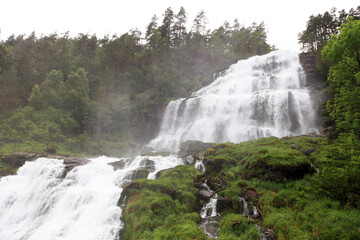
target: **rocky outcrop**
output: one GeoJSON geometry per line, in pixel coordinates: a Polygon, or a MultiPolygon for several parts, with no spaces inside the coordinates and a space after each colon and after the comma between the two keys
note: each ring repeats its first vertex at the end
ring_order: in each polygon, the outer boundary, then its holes
{"type": "Polygon", "coordinates": [[[308,87],[312,90],[318,90],[324,88],[326,85],[326,76],[320,72],[317,66],[317,58],[319,58],[320,57],[313,53],[303,53],[299,55],[299,60],[302,67],[306,75],[306,80],[308,87]]]}
{"type": "Polygon", "coordinates": [[[320,56],[313,53],[303,53],[299,55],[300,64],[301,64],[306,75],[306,80],[307,86],[311,91],[311,96],[314,107],[317,116],[316,123],[315,121],[316,126],[322,126],[324,121],[325,121],[324,116],[322,116],[323,109],[322,105],[329,99],[327,92],[325,89],[327,85],[326,79],[326,75],[322,74],[318,68],[317,63],[320,56]]]}
{"type": "Polygon", "coordinates": [[[194,155],[204,151],[209,148],[215,145],[214,143],[205,143],[200,141],[190,140],[192,141],[187,141],[183,143],[181,143],[179,152],[177,153],[179,157],[185,157],[190,155],[194,155]]]}
{"type": "MultiPolygon", "coordinates": [[[[31,153],[17,152],[12,154],[0,155],[0,162],[4,163],[13,169],[17,169],[23,165],[27,161],[32,161],[39,158],[43,157],[55,159],[64,160],[65,167],[64,176],[75,167],[78,166],[83,165],[89,162],[89,160],[82,157],[70,156],[65,156],[37,153],[31,153]]],[[[1,176],[7,175],[6,173],[2,173],[1,176]]],[[[10,172],[7,174],[11,174],[14,172],[10,172]]]]}

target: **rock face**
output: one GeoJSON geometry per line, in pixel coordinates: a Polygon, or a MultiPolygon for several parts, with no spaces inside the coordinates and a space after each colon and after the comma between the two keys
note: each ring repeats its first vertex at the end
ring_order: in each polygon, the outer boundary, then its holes
{"type": "Polygon", "coordinates": [[[205,143],[200,141],[190,140],[192,141],[187,141],[181,144],[180,147],[178,154],[179,157],[185,157],[190,155],[194,155],[206,150],[216,144],[212,143],[205,143]]]}
{"type": "Polygon", "coordinates": [[[317,113],[317,118],[315,122],[316,126],[322,126],[325,119],[321,114],[323,111],[322,105],[328,100],[327,92],[322,90],[327,86],[326,80],[326,76],[319,71],[317,67],[317,58],[320,58],[314,54],[310,53],[304,53],[299,55],[299,59],[303,69],[306,75],[306,79],[307,85],[311,91],[312,102],[317,113]]]}

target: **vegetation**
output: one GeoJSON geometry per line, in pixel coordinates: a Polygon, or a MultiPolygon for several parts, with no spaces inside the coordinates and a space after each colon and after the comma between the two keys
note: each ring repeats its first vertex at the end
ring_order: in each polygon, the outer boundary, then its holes
{"type": "Polygon", "coordinates": [[[197,210],[196,194],[197,190],[194,186],[194,181],[199,173],[191,166],[178,166],[173,169],[163,172],[160,177],[156,180],[141,179],[125,188],[124,191],[127,196],[127,205],[124,213],[124,217],[126,228],[122,234],[121,239],[199,239],[207,239],[204,233],[197,227],[200,220],[200,216],[197,210]]]}
{"type": "Polygon", "coordinates": [[[332,137],[337,137],[350,142],[351,145],[358,144],[360,139],[360,65],[360,40],[359,36],[360,32],[360,20],[354,20],[354,18],[349,18],[346,24],[342,25],[339,34],[333,36],[323,50],[322,54],[324,61],[329,62],[331,65],[328,78],[328,81],[333,92],[333,98],[326,103],[326,108],[330,118],[331,123],[328,130],[332,133],[332,137]]]}
{"type": "Polygon", "coordinates": [[[326,138],[310,136],[278,139],[273,137],[255,140],[238,144],[228,143],[218,144],[206,150],[204,154],[204,161],[207,171],[204,175],[189,166],[179,166],[171,170],[165,170],[157,180],[141,179],[125,188],[124,192],[127,196],[128,202],[124,212],[126,228],[122,239],[203,239],[204,235],[200,233],[197,225],[200,221],[198,212],[204,201],[197,193],[195,186],[200,186],[206,179],[208,185],[214,190],[218,190],[219,199],[229,199],[227,206],[219,209],[222,217],[220,224],[219,239],[259,239],[259,231],[255,224],[260,224],[275,231],[279,239],[360,239],[358,231],[360,217],[360,179],[358,175],[360,168],[359,159],[360,151],[354,152],[347,152],[340,143],[330,143],[326,138]],[[244,210],[237,197],[242,197],[259,209],[261,214],[258,218],[252,219],[245,218],[242,214],[244,210]],[[303,162],[310,168],[304,171],[303,162]]]}
{"type": "Polygon", "coordinates": [[[83,34],[71,39],[68,33],[37,37],[34,33],[29,36],[12,36],[0,44],[0,139],[1,151],[27,150],[41,152],[50,148],[62,152],[75,153],[124,155],[132,153],[125,150],[135,151],[139,143],[147,142],[156,134],[162,111],[170,99],[187,96],[195,90],[212,81],[214,74],[225,70],[230,64],[253,55],[268,53],[272,48],[266,43],[265,23],[255,24],[249,27],[241,26],[236,19],[232,25],[227,23],[211,32],[206,28],[206,14],[201,10],[194,20],[191,30],[186,30],[187,14],[183,7],[177,14],[169,7],[165,12],[161,22],[155,15],[147,27],[144,41],[141,34],[136,28],[119,36],[100,38],[83,34]],[[19,150],[16,146],[25,146],[19,150]]]}

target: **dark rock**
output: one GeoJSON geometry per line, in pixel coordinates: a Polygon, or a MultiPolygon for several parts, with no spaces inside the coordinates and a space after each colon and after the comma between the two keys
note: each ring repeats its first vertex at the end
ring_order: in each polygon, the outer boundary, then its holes
{"type": "Polygon", "coordinates": [[[139,168],[141,169],[134,170],[129,172],[125,178],[128,180],[134,180],[143,178],[147,178],[149,173],[150,173],[148,169],[146,168],[139,168]]]}
{"type": "Polygon", "coordinates": [[[90,160],[78,157],[67,157],[53,156],[55,157],[48,156],[48,158],[63,159],[66,166],[65,167],[64,176],[75,167],[87,164],[89,161],[90,160]]]}
{"type": "Polygon", "coordinates": [[[222,213],[224,210],[229,209],[233,209],[233,205],[231,199],[229,198],[218,198],[216,207],[217,211],[217,212],[222,213]]]}
{"type": "Polygon", "coordinates": [[[126,199],[128,195],[131,190],[140,189],[140,185],[139,182],[133,181],[131,182],[127,182],[122,185],[123,189],[123,190],[119,199],[117,205],[121,207],[121,206],[126,205],[127,200],[126,199]]]}
{"type": "Polygon", "coordinates": [[[183,143],[181,143],[179,152],[177,153],[179,157],[185,157],[189,155],[194,155],[204,151],[209,148],[215,145],[214,143],[205,143],[200,141],[190,140],[192,141],[187,141],[183,143]]]}
{"type": "Polygon", "coordinates": [[[260,225],[257,225],[259,229],[261,237],[261,239],[268,240],[276,240],[278,238],[276,234],[275,234],[273,230],[266,228],[260,225]]]}
{"type": "Polygon", "coordinates": [[[258,198],[257,192],[253,189],[249,189],[245,191],[243,195],[244,199],[247,201],[253,200],[258,198]]]}
{"type": "Polygon", "coordinates": [[[45,149],[45,153],[46,152],[50,154],[55,154],[56,153],[56,149],[52,147],[48,147],[45,149]]]}
{"type": "Polygon", "coordinates": [[[293,94],[289,91],[288,94],[288,113],[291,125],[290,127],[290,131],[296,133],[300,127],[301,126],[299,122],[298,112],[293,94]]]}
{"type": "Polygon", "coordinates": [[[141,167],[146,168],[151,172],[155,170],[155,162],[152,160],[149,159],[145,159],[141,161],[140,164],[141,167]]]}
{"type": "Polygon", "coordinates": [[[304,153],[307,157],[308,156],[317,150],[316,148],[311,148],[313,149],[310,149],[303,151],[303,155],[304,153]]]}
{"type": "Polygon", "coordinates": [[[121,160],[114,162],[108,163],[108,165],[112,166],[114,170],[115,171],[121,169],[122,169],[126,166],[125,165],[128,161],[128,159],[121,159],[121,160]]]}

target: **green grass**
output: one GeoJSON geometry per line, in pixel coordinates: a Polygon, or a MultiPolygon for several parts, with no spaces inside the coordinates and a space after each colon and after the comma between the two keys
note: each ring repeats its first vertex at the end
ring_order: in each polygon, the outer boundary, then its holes
{"type": "Polygon", "coordinates": [[[137,180],[139,187],[132,189],[125,188],[124,190],[127,194],[127,204],[124,213],[124,217],[126,228],[122,235],[122,239],[195,239],[202,240],[207,239],[204,233],[199,230],[198,225],[200,221],[200,217],[198,213],[196,194],[197,190],[194,186],[194,180],[199,173],[192,166],[178,166],[173,169],[163,172],[158,180],[141,179],[137,180]]]}

